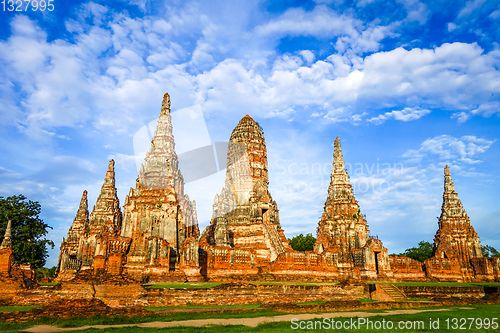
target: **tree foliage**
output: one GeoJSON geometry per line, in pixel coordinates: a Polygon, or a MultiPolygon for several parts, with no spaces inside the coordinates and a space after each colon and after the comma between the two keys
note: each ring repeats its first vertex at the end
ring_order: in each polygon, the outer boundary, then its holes
{"type": "Polygon", "coordinates": [[[41,205],[35,201],[28,200],[24,195],[20,194],[5,198],[0,196],[0,236],[3,239],[9,219],[12,223],[12,242],[15,259],[18,263],[29,263],[37,267],[43,267],[48,256],[48,246],[54,247],[54,243],[50,240],[45,239],[49,228],[53,229],[48,225],[39,217],[41,210],[41,205]]]}
{"type": "Polygon", "coordinates": [[[290,244],[292,248],[293,249],[297,251],[311,251],[313,250],[316,239],[311,233],[310,233],[305,236],[302,234],[300,234],[296,236],[291,239],[289,239],[290,244]]]}
{"type": "Polygon", "coordinates": [[[483,256],[486,257],[496,257],[500,258],[500,254],[494,247],[487,245],[482,245],[481,247],[483,256]]]}
{"type": "Polygon", "coordinates": [[[50,268],[45,267],[37,268],[37,278],[40,280],[45,277],[54,277],[56,269],[56,266],[54,266],[50,268]]]}
{"type": "Polygon", "coordinates": [[[431,243],[425,241],[421,241],[418,243],[418,247],[414,247],[407,249],[406,249],[404,253],[400,254],[400,256],[403,256],[411,258],[418,261],[423,262],[427,259],[431,258],[433,255],[433,247],[431,243]]]}

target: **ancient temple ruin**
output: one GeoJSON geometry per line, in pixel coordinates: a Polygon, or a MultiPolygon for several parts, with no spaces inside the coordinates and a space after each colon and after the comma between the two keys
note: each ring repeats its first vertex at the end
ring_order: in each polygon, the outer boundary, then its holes
{"type": "Polygon", "coordinates": [[[14,294],[20,291],[33,286],[35,283],[36,272],[31,264],[21,264],[17,262],[16,263],[12,241],[12,221],[8,219],[6,230],[0,246],[0,294],[7,296],[10,294],[14,294]]]}
{"type": "MultiPolygon", "coordinates": [[[[135,189],[131,188],[125,200],[124,209],[124,221],[120,236],[132,239],[124,268],[129,275],[138,277],[143,276],[154,276],[160,279],[169,279],[176,276],[182,279],[183,274],[180,270],[182,246],[196,240],[199,235],[195,204],[184,191],[184,182],[181,172],[178,167],[178,158],[176,153],[171,120],[169,95],[165,93],[156,131],[151,142],[151,147],[140,170],[135,189]]],[[[187,256],[186,261],[192,261],[197,257],[197,245],[193,244],[184,250],[196,253],[187,256]]]]}
{"type": "Polygon", "coordinates": [[[250,116],[246,115],[241,120],[231,134],[228,147],[226,176],[225,185],[220,195],[216,195],[213,207],[213,216],[210,224],[204,231],[200,239],[200,246],[204,252],[207,268],[209,275],[229,275],[241,273],[243,269],[247,274],[271,263],[281,254],[291,249],[280,225],[278,208],[268,189],[269,182],[268,177],[267,154],[265,140],[261,128],[250,116]]]}
{"type": "Polygon", "coordinates": [[[12,226],[11,222],[9,219],[4,237],[0,246],[0,276],[9,277],[14,257],[11,238],[12,236],[11,226],[12,226]]]}
{"type": "MultiPolygon", "coordinates": [[[[446,167],[442,210],[434,243],[434,257],[422,263],[407,257],[391,256],[378,238],[370,236],[367,222],[355,197],[346,169],[339,138],[335,139],[331,178],[322,216],[317,226],[317,240],[313,251],[296,251],[292,249],[281,227],[278,208],[269,191],[268,165],[265,139],[261,126],[246,114],[236,126],[229,139],[225,182],[220,195],[215,195],[212,220],[200,236],[195,204],[184,191],[184,183],[175,149],[170,110],[170,96],[165,93],[156,130],[135,184],[126,197],[122,213],[115,185],[114,160],[110,161],[99,197],[90,215],[88,209],[87,192],[84,191],[76,216],[66,238],[61,245],[57,272],[59,281],[139,281],[233,280],[334,281],[353,279],[423,280],[431,279],[455,281],[492,281],[499,278],[499,259],[482,257],[480,242],[458,197],[448,167],[446,167]]],[[[10,232],[6,232],[0,251],[0,277],[10,270],[12,254],[10,243],[10,232]]]]}
{"type": "Polygon", "coordinates": [[[429,277],[437,278],[443,280],[462,280],[466,281],[471,279],[492,280],[499,275],[498,258],[484,258],[482,254],[481,246],[478,235],[470,223],[470,220],[458,196],[451,176],[449,167],[446,165],[444,169],[444,185],[443,202],[440,216],[438,222],[438,228],[434,240],[434,256],[425,262],[426,270],[429,277]]]}
{"type": "Polygon", "coordinates": [[[370,237],[367,223],[354,196],[352,187],[350,184],[341,149],[340,140],[338,136],[334,142],[334,157],[330,183],[322,217],[318,224],[315,251],[326,256],[332,256],[341,274],[350,275],[353,270],[361,276],[377,277],[378,275],[387,276],[391,273],[387,250],[378,238],[370,237]]]}
{"type": "Polygon", "coordinates": [[[114,160],[110,161],[101,192],[90,216],[88,211],[87,192],[83,193],[79,209],[66,238],[62,241],[57,271],[59,281],[68,281],[77,279],[95,279],[98,275],[102,280],[109,276],[124,276],[140,281],[155,279],[171,279],[184,280],[187,273],[194,276],[199,276],[197,238],[199,234],[195,205],[184,192],[184,182],[179,168],[172,131],[170,111],[170,99],[167,93],[164,98],[156,131],[144,163],[141,167],[135,189],[131,188],[125,201],[123,215],[120,206],[115,185],[114,160]],[[181,271],[181,266],[185,267],[185,271],[181,271]]]}
{"type": "Polygon", "coordinates": [[[120,270],[122,265],[121,258],[128,247],[130,240],[122,239],[119,234],[122,226],[122,214],[115,184],[114,160],[110,160],[101,191],[90,215],[88,210],[87,191],[84,191],[76,216],[66,238],[62,241],[57,270],[59,280],[66,280],[74,278],[77,273],[101,274],[113,271],[113,267],[120,270]]]}

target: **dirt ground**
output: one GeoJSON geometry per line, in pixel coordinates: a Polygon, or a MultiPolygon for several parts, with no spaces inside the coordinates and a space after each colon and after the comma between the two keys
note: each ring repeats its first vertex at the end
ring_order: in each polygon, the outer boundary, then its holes
{"type": "MultiPolygon", "coordinates": [[[[358,317],[384,316],[402,314],[412,314],[426,312],[431,312],[448,311],[449,309],[442,309],[405,309],[391,310],[381,313],[372,313],[359,311],[351,312],[339,312],[315,314],[291,314],[268,317],[246,318],[216,319],[206,319],[166,322],[154,322],[135,324],[107,325],[93,325],[71,328],[60,328],[55,326],[45,325],[39,325],[25,330],[26,332],[43,333],[77,331],[92,328],[102,329],[107,328],[134,327],[155,328],[160,328],[180,326],[187,326],[200,327],[208,325],[243,325],[251,327],[255,327],[261,324],[273,322],[277,322],[290,321],[295,318],[298,320],[308,320],[320,318],[335,318],[358,317]]],[[[473,309],[464,307],[463,309],[473,309]]]]}

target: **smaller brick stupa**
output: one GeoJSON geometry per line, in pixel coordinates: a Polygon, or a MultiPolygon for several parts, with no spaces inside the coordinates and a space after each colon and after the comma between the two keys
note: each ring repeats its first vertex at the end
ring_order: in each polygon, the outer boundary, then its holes
{"type": "Polygon", "coordinates": [[[89,215],[88,206],[87,191],[85,190],[82,195],[79,207],[76,216],[68,233],[67,238],[62,240],[56,275],[60,272],[71,270],[75,271],[80,269],[83,257],[82,246],[83,248],[83,241],[85,238],[85,234],[88,228],[89,222],[89,215]]]}
{"type": "Polygon", "coordinates": [[[479,237],[470,222],[470,220],[458,196],[451,176],[449,167],[446,165],[444,169],[444,185],[443,202],[440,216],[438,222],[438,228],[434,240],[434,257],[426,261],[425,263],[428,276],[445,280],[493,279],[494,275],[498,276],[498,258],[483,258],[479,237]]]}
{"type": "Polygon", "coordinates": [[[84,190],[76,216],[68,233],[68,237],[62,241],[57,270],[57,281],[68,281],[77,278],[81,280],[97,280],[107,279],[106,275],[120,275],[121,273],[125,254],[128,250],[130,240],[119,236],[122,224],[122,214],[115,184],[114,160],[110,160],[101,192],[92,211],[89,216],[87,197],[87,192],[84,190]]]}
{"type": "Polygon", "coordinates": [[[390,267],[387,250],[379,239],[369,237],[368,225],[362,214],[358,203],[354,196],[352,187],[345,166],[339,138],[337,137],[334,142],[333,166],[331,176],[331,180],[328,190],[328,195],[325,203],[324,210],[321,220],[318,224],[315,251],[320,254],[325,253],[326,257],[330,258],[338,268],[341,275],[364,276],[374,278],[380,275],[390,275],[390,267]]]}
{"type": "Polygon", "coordinates": [[[0,276],[9,277],[14,257],[14,252],[12,246],[12,240],[11,242],[12,233],[11,229],[12,225],[11,221],[9,219],[7,226],[5,234],[2,242],[0,246],[0,276]]]}

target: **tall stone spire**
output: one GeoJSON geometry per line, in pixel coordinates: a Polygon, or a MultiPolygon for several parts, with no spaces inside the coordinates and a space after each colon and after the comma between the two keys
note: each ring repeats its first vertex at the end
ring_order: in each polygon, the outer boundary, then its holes
{"type": "Polygon", "coordinates": [[[138,178],[140,187],[147,189],[173,189],[179,201],[185,220],[185,225],[198,230],[196,217],[193,213],[192,203],[187,195],[184,194],[184,180],[179,167],[178,157],[175,150],[175,143],[172,131],[172,124],[170,108],[170,97],[168,93],[165,93],[162,103],[161,110],[156,130],[152,138],[150,150],[147,152],[144,163],[141,167],[138,178]]]}
{"type": "Polygon", "coordinates": [[[175,149],[174,137],[172,131],[172,124],[170,110],[170,97],[167,92],[163,98],[161,110],[156,130],[153,137],[150,150],[147,152],[144,164],[141,167],[139,174],[139,182],[142,187],[150,189],[158,189],[171,187],[170,176],[172,176],[175,189],[175,192],[182,196],[184,193],[183,187],[184,183],[183,178],[178,167],[178,158],[175,149]],[[169,167],[171,170],[171,175],[169,173],[169,167]]]}
{"type": "Polygon", "coordinates": [[[12,244],[11,239],[12,235],[11,226],[11,220],[9,220],[7,226],[5,234],[1,245],[0,246],[0,250],[5,249],[12,249],[12,244]]]}
{"type": "Polygon", "coordinates": [[[324,249],[335,247],[340,247],[342,255],[350,256],[350,251],[354,249],[363,247],[367,241],[369,236],[368,226],[361,213],[359,205],[354,196],[352,187],[349,182],[349,177],[345,168],[345,164],[341,148],[340,139],[337,137],[334,142],[333,165],[331,175],[331,181],[328,190],[328,194],[321,220],[318,225],[318,235],[316,243],[317,245],[321,244],[324,249]]]}
{"type": "Polygon", "coordinates": [[[89,222],[89,216],[88,205],[87,192],[88,191],[84,190],[82,196],[81,201],[74,220],[72,225],[68,233],[68,241],[78,241],[81,236],[83,235],[84,231],[88,226],[89,222]]]}
{"type": "Polygon", "coordinates": [[[453,193],[455,192],[455,188],[448,165],[446,165],[444,170],[445,178],[444,189],[444,193],[447,194],[453,193]]]}
{"type": "Polygon", "coordinates": [[[449,166],[445,166],[444,171],[445,180],[444,181],[444,188],[442,210],[438,223],[438,227],[434,240],[435,257],[445,259],[450,259],[454,258],[464,263],[468,263],[470,258],[475,257],[482,257],[482,253],[479,238],[473,227],[470,224],[470,220],[455,190],[455,186],[451,177],[449,166]]]}
{"type": "Polygon", "coordinates": [[[94,207],[89,219],[89,224],[92,228],[93,225],[106,225],[109,232],[115,232],[120,229],[122,220],[122,215],[115,185],[115,181],[114,160],[110,160],[104,181],[104,184],[102,185],[101,192],[94,207]]]}
{"type": "Polygon", "coordinates": [[[352,191],[352,187],[349,182],[349,177],[346,170],[344,161],[339,137],[337,137],[334,142],[333,168],[331,174],[331,181],[329,189],[329,194],[331,193],[335,197],[339,197],[343,195],[342,191],[346,192],[348,196],[354,198],[352,191]]]}
{"type": "Polygon", "coordinates": [[[129,273],[135,276],[145,275],[145,265],[154,265],[157,269],[169,271],[174,266],[178,269],[184,243],[193,241],[198,238],[199,232],[194,205],[187,194],[184,194],[184,181],[178,163],[178,159],[175,149],[175,143],[172,131],[172,123],[170,109],[170,97],[167,92],[163,98],[161,109],[156,129],[151,142],[151,148],[146,154],[144,163],[140,169],[135,189],[131,188],[124,204],[124,220],[120,235],[131,240],[126,267],[129,273]]]}

